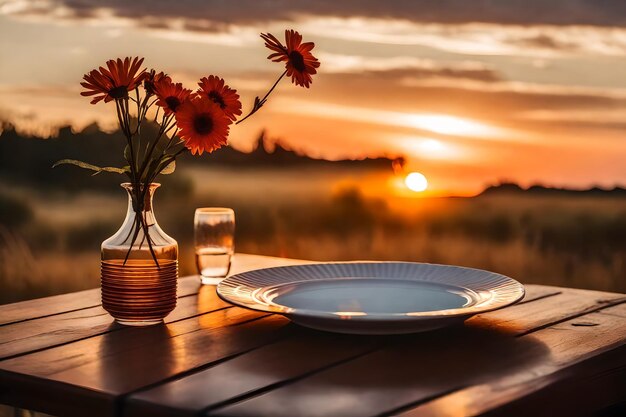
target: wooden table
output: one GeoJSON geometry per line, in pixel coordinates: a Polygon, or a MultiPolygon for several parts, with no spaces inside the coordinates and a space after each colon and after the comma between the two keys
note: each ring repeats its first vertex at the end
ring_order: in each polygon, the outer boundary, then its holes
{"type": "MultiPolygon", "coordinates": [[[[384,337],[338,335],[305,329],[289,323],[284,317],[235,308],[217,298],[214,287],[200,287],[195,276],[180,279],[178,308],[166,319],[166,325],[131,329],[116,325],[101,307],[99,289],[0,306],[0,403],[63,416],[333,416],[463,416],[467,415],[512,416],[565,416],[588,415],[599,409],[610,414],[623,412],[626,399],[626,295],[534,285],[528,285],[526,298],[518,305],[472,318],[463,326],[415,335],[384,337]]],[[[302,263],[304,261],[237,254],[233,273],[261,267],[302,263]]]]}

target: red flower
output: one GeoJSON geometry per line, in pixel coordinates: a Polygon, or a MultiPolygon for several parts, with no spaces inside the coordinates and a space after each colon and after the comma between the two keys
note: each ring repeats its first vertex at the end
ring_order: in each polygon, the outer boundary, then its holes
{"type": "Polygon", "coordinates": [[[80,93],[83,96],[89,96],[98,95],[92,99],[91,104],[95,104],[103,99],[106,102],[113,100],[128,98],[128,92],[136,88],[142,81],[145,75],[145,68],[137,74],[143,61],[137,57],[133,58],[128,57],[123,60],[119,59],[106,61],[107,68],[99,67],[99,70],[92,70],[89,74],[85,74],[83,78],[85,81],[80,84],[88,90],[80,93]]]}
{"type": "Polygon", "coordinates": [[[182,104],[176,114],[177,125],[179,129],[178,136],[185,142],[185,146],[190,150],[192,154],[201,154],[205,151],[210,153],[226,144],[229,131],[229,125],[231,122],[222,110],[219,105],[214,102],[206,96],[193,96],[182,104]]]}
{"type": "Polygon", "coordinates": [[[285,30],[286,47],[281,44],[272,34],[260,34],[265,42],[265,46],[275,52],[267,57],[275,62],[286,61],[287,75],[291,77],[294,84],[308,88],[312,80],[311,75],[318,73],[316,70],[320,65],[319,61],[310,53],[315,45],[313,42],[302,43],[302,37],[297,31],[291,30],[285,30]]]}
{"type": "Polygon", "coordinates": [[[224,79],[218,77],[211,74],[208,78],[206,77],[202,78],[198,84],[200,87],[199,94],[205,95],[220,107],[228,118],[234,121],[238,116],[242,114],[242,105],[239,100],[239,96],[235,90],[226,85],[224,79]]]}
{"type": "Polygon", "coordinates": [[[144,88],[148,96],[155,95],[155,84],[166,78],[171,80],[170,77],[163,72],[158,73],[153,69],[148,73],[147,73],[144,79],[144,88]]]}
{"type": "Polygon", "coordinates": [[[177,112],[179,108],[190,96],[192,90],[185,89],[181,83],[173,83],[170,77],[166,76],[154,83],[154,92],[158,99],[156,104],[164,109],[164,114],[169,115],[177,112]]]}

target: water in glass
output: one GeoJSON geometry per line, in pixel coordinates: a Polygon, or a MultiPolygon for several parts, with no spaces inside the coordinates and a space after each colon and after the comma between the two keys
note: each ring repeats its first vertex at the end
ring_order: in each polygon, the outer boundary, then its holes
{"type": "Polygon", "coordinates": [[[228,275],[234,250],[234,231],[235,225],[234,210],[226,208],[200,208],[196,210],[194,222],[195,250],[196,263],[198,272],[201,276],[201,282],[204,284],[216,285],[228,275]]]}

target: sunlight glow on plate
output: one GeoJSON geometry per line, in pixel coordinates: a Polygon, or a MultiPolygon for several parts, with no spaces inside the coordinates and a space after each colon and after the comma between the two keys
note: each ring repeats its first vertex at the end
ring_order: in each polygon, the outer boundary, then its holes
{"type": "Polygon", "coordinates": [[[428,182],[426,178],[423,174],[417,172],[409,173],[405,179],[405,183],[407,187],[411,190],[415,192],[422,192],[426,190],[428,186],[428,182]]]}

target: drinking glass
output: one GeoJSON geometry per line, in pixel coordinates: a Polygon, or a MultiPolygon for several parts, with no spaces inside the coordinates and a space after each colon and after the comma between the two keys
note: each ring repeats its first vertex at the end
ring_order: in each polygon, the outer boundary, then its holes
{"type": "Polygon", "coordinates": [[[201,277],[202,284],[216,285],[228,275],[234,250],[235,215],[233,210],[228,208],[209,207],[211,208],[199,208],[195,210],[194,223],[195,253],[197,269],[201,277]]]}

